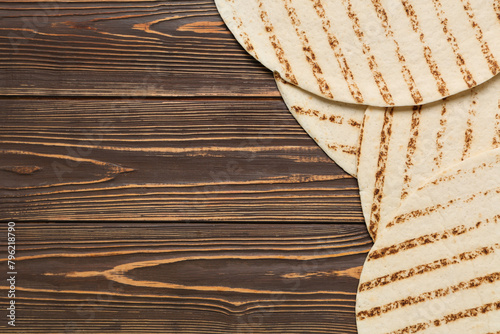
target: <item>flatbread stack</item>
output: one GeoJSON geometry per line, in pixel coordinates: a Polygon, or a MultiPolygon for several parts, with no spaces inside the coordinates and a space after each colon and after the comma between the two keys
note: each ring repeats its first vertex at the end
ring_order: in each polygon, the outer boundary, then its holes
{"type": "Polygon", "coordinates": [[[305,130],[332,159],[348,173],[358,178],[363,212],[368,230],[375,242],[367,258],[360,280],[356,308],[358,332],[364,334],[391,333],[459,333],[500,334],[500,75],[500,0],[331,0],[215,0],[220,14],[235,37],[248,52],[274,73],[277,85],[289,110],[305,130]]]}

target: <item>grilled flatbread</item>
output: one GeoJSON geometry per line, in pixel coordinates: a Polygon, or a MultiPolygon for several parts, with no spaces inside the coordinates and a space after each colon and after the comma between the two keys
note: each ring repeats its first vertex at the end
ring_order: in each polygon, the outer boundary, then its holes
{"type": "Polygon", "coordinates": [[[436,175],[406,198],[393,217],[384,223],[383,233],[379,234],[373,247],[368,256],[363,269],[358,290],[356,309],[358,333],[363,334],[443,333],[474,334],[500,333],[500,148],[472,157],[436,175]]]}
{"type": "Polygon", "coordinates": [[[226,24],[243,47],[259,61],[273,71],[277,71],[283,79],[308,91],[332,100],[376,106],[405,106],[429,103],[471,88],[489,79],[500,71],[500,26],[498,0],[404,0],[400,1],[380,0],[340,0],[336,1],[314,0],[215,0],[217,7],[226,24]]]}
{"type": "Polygon", "coordinates": [[[358,179],[363,210],[370,234],[375,238],[377,234],[379,222],[389,219],[402,202],[406,198],[431,176],[443,169],[474,155],[500,146],[500,75],[471,90],[435,103],[422,106],[399,108],[368,108],[364,120],[358,170],[358,179]]]}
{"type": "Polygon", "coordinates": [[[330,101],[307,92],[282,80],[277,78],[276,82],[284,100],[288,107],[291,113],[305,130],[317,143],[329,157],[348,173],[353,176],[356,176],[357,168],[357,160],[359,149],[360,136],[364,113],[366,106],[330,101]]]}

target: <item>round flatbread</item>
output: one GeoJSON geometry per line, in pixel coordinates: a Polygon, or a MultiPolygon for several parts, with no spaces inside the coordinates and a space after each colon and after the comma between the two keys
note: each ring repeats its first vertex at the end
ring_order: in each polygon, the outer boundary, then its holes
{"type": "Polygon", "coordinates": [[[499,72],[500,50],[500,25],[498,0],[404,0],[400,1],[382,0],[342,0],[336,1],[314,0],[215,0],[217,7],[224,21],[236,38],[245,49],[270,70],[278,72],[283,79],[312,93],[337,101],[378,106],[405,106],[429,103],[471,88],[489,79],[499,72]]]}
{"type": "Polygon", "coordinates": [[[363,211],[370,235],[375,238],[379,231],[379,222],[385,221],[392,216],[403,200],[429,178],[442,169],[457,163],[478,153],[500,147],[500,75],[487,82],[471,90],[435,103],[420,106],[400,108],[367,108],[364,120],[358,170],[358,180],[363,211]]]}
{"type": "Polygon", "coordinates": [[[356,304],[358,334],[448,333],[461,334],[480,333],[500,333],[500,149],[495,149],[468,159],[436,175],[406,198],[393,217],[388,220],[368,256],[361,275],[356,304]]]}
{"type": "Polygon", "coordinates": [[[312,137],[324,152],[342,168],[349,174],[356,177],[361,128],[366,107],[361,105],[347,104],[339,102],[330,101],[305,91],[278,78],[276,79],[277,85],[286,104],[291,113],[308,134],[312,137]]]}

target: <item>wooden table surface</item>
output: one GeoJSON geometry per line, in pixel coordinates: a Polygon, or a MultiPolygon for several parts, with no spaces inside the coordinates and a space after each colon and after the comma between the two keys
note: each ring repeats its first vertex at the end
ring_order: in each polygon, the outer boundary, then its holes
{"type": "Polygon", "coordinates": [[[58,1],[0,1],[0,211],[3,272],[7,275],[7,221],[16,221],[16,328],[7,326],[5,305],[9,304],[7,280],[2,279],[0,332],[45,333],[356,333],[354,313],[355,294],[361,267],[371,242],[364,226],[356,180],[342,171],[317,147],[287,111],[270,73],[243,50],[224,26],[212,0],[155,1],[77,0],[58,1]]]}

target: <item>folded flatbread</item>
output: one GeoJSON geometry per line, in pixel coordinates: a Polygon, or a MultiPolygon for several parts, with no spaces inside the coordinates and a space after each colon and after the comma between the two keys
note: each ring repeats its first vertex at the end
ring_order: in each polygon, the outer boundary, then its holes
{"type": "Polygon", "coordinates": [[[350,175],[356,176],[357,172],[357,162],[360,144],[360,136],[364,113],[366,106],[331,101],[321,97],[314,95],[288,83],[278,78],[276,81],[282,96],[287,106],[291,113],[308,134],[312,137],[325,153],[350,175]]]}
{"type": "Polygon", "coordinates": [[[489,79],[499,72],[500,46],[500,25],[498,0],[406,0],[399,1],[382,0],[215,0],[218,10],[230,30],[245,49],[270,70],[278,72],[283,79],[312,93],[337,101],[377,106],[405,106],[429,103],[471,88],[489,79]]]}
{"type": "Polygon", "coordinates": [[[447,333],[462,334],[500,333],[500,148],[475,156],[437,174],[408,196],[392,217],[384,223],[383,233],[379,234],[363,268],[357,295],[356,314],[359,334],[447,333]]]}

